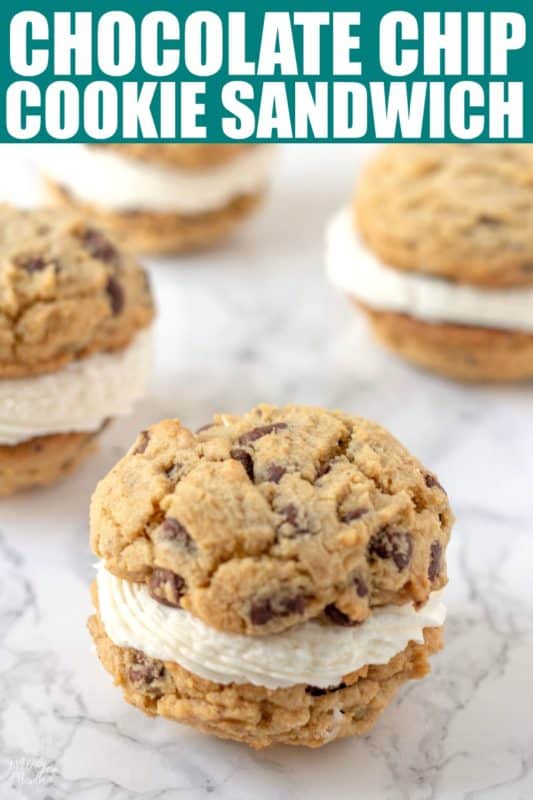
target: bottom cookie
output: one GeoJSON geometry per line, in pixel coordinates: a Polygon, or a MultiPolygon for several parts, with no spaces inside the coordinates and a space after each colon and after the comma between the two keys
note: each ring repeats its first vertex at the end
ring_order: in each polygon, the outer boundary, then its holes
{"type": "Polygon", "coordinates": [[[93,433],[76,433],[58,434],[35,438],[14,446],[0,446],[0,496],[8,496],[22,490],[49,485],[71,473],[88,455],[96,450],[98,432],[93,433]]]}
{"type": "Polygon", "coordinates": [[[279,743],[312,747],[319,747],[337,739],[364,734],[372,727],[399,687],[408,680],[421,678],[429,672],[428,656],[442,648],[442,628],[424,628],[424,645],[411,643],[385,665],[365,667],[345,677],[340,685],[327,690],[301,684],[288,688],[271,690],[250,684],[217,684],[198,677],[175,663],[154,660],[137,650],[115,646],[106,633],[99,617],[96,613],[90,619],[88,625],[102,664],[122,689],[126,700],[150,716],[160,716],[193,726],[205,733],[242,742],[258,749],[279,743]]]}
{"type": "Polygon", "coordinates": [[[358,303],[369,318],[374,332],[379,340],[397,354],[429,370],[458,380],[472,382],[506,382],[533,379],[533,335],[525,333],[447,324],[432,324],[401,314],[375,310],[358,303]]]}
{"type": "Polygon", "coordinates": [[[152,254],[166,254],[189,251],[208,247],[228,235],[239,222],[253,212],[262,199],[262,192],[237,197],[230,204],[219,210],[197,215],[183,215],[169,212],[161,213],[152,213],[143,211],[119,212],[110,211],[102,207],[86,204],[77,200],[58,184],[47,181],[48,196],[52,203],[72,208],[86,215],[101,227],[107,229],[123,247],[133,252],[152,254]]]}

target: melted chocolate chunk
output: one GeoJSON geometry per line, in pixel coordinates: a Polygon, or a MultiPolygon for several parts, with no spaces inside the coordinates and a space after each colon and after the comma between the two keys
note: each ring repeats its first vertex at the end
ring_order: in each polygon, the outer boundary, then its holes
{"type": "Polygon", "coordinates": [[[407,567],[411,560],[413,547],[411,534],[405,532],[397,531],[385,527],[372,536],[369,543],[368,550],[368,556],[383,559],[392,559],[398,570],[401,571],[407,567]]]}
{"type": "Polygon", "coordinates": [[[502,225],[502,220],[492,215],[488,214],[480,214],[477,218],[477,222],[488,227],[498,227],[502,225]]]}
{"type": "Polygon", "coordinates": [[[246,445],[255,441],[265,436],[287,428],[288,427],[286,423],[275,423],[257,427],[241,435],[238,440],[238,443],[242,445],[246,445]]]}
{"type": "Polygon", "coordinates": [[[330,687],[326,689],[315,687],[310,685],[306,687],[306,693],[314,697],[318,697],[322,696],[339,691],[348,687],[343,681],[341,683],[334,687],[330,687]]]}
{"type": "Polygon", "coordinates": [[[119,257],[117,250],[105,236],[99,231],[88,228],[85,232],[83,238],[83,243],[90,254],[95,258],[107,263],[118,263],[119,257]]]}
{"type": "Polygon", "coordinates": [[[266,477],[268,481],[272,482],[277,484],[286,473],[286,469],[280,465],[272,464],[267,468],[266,473],[266,477]]]}
{"type": "Polygon", "coordinates": [[[428,569],[428,579],[433,582],[440,574],[442,551],[442,546],[438,541],[434,541],[431,546],[430,551],[430,561],[428,569]]]}
{"type": "Polygon", "coordinates": [[[341,516],[341,521],[347,524],[351,522],[359,519],[367,513],[368,513],[368,509],[364,507],[360,507],[362,508],[357,508],[347,512],[341,516]]]}
{"type": "Polygon", "coordinates": [[[177,481],[180,472],[184,465],[180,463],[176,463],[171,466],[165,470],[165,474],[168,479],[172,481],[177,481]]]}
{"type": "Polygon", "coordinates": [[[254,480],[254,465],[253,460],[250,454],[245,450],[238,448],[234,448],[230,451],[230,455],[232,459],[239,461],[242,465],[249,478],[253,482],[254,480]]]}
{"type": "Polygon", "coordinates": [[[434,475],[427,473],[424,477],[426,486],[429,488],[434,488],[436,487],[444,491],[443,487],[434,475]]]}
{"type": "Polygon", "coordinates": [[[302,614],[305,609],[305,596],[302,594],[291,597],[277,598],[266,598],[258,600],[251,605],[250,612],[250,620],[253,625],[261,626],[279,617],[285,617],[294,614],[302,614]]]}
{"type": "Polygon", "coordinates": [[[285,517],[285,521],[294,527],[298,529],[298,510],[294,503],[290,503],[279,512],[285,517]]]}
{"type": "Polygon", "coordinates": [[[196,550],[196,544],[194,540],[190,535],[185,527],[176,519],[171,517],[167,517],[161,526],[160,530],[161,536],[164,540],[174,542],[190,552],[196,550]]]}
{"type": "Polygon", "coordinates": [[[130,667],[128,673],[129,680],[133,685],[148,687],[165,676],[165,668],[163,664],[152,659],[140,652],[136,652],[134,656],[134,663],[130,667]]]}
{"type": "Polygon", "coordinates": [[[48,265],[46,261],[41,257],[30,257],[26,260],[18,262],[20,265],[27,273],[32,274],[44,270],[48,265]]]}
{"type": "Polygon", "coordinates": [[[358,621],[354,621],[350,619],[350,617],[339,609],[334,605],[334,604],[330,604],[325,607],[324,611],[327,617],[333,622],[337,625],[348,627],[352,627],[358,625],[358,621]]]}
{"type": "Polygon", "coordinates": [[[114,277],[109,277],[106,287],[106,292],[109,299],[113,315],[116,316],[124,309],[124,292],[120,284],[114,277]]]}
{"type": "Polygon", "coordinates": [[[317,470],[316,479],[318,479],[326,475],[331,471],[332,465],[330,462],[325,462],[319,466],[317,470]]]}
{"type": "Polygon", "coordinates": [[[181,597],[185,594],[186,586],[184,579],[179,575],[167,569],[159,568],[155,568],[152,573],[148,585],[149,592],[152,597],[159,602],[165,605],[173,607],[179,607],[181,597]]]}

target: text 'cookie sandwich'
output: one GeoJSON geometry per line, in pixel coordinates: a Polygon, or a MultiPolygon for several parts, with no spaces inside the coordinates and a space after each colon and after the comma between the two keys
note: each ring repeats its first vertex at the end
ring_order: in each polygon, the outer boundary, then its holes
{"type": "Polygon", "coordinates": [[[149,253],[170,253],[208,246],[224,236],[255,209],[264,192],[271,166],[273,147],[269,145],[163,144],[132,143],[112,145],[96,145],[74,144],[40,146],[38,159],[41,170],[47,181],[49,199],[87,213],[130,250],[149,253]]]}
{"type": "Polygon", "coordinates": [[[49,484],[72,470],[93,447],[97,434],[109,419],[127,413],[145,391],[150,359],[149,326],[154,315],[151,294],[144,272],[130,256],[122,255],[104,235],[78,218],[64,212],[22,211],[0,206],[0,495],[8,495],[20,489],[49,484]]]}
{"type": "Polygon", "coordinates": [[[141,434],[133,447],[97,487],[91,505],[91,541],[100,562],[92,594],[97,612],[88,622],[101,661],[122,688],[128,701],[151,715],[159,715],[259,748],[275,743],[315,746],[369,730],[401,684],[428,673],[428,656],[441,648],[441,632],[445,614],[440,591],[446,582],[445,552],[453,519],[447,497],[439,482],[385,430],[360,418],[315,408],[259,406],[241,417],[221,415],[194,435],[176,420],[162,421],[141,434]]]}
{"type": "Polygon", "coordinates": [[[446,145],[429,144],[386,146],[362,174],[354,208],[346,208],[335,217],[328,231],[327,269],[331,281],[357,302],[369,318],[377,337],[394,351],[417,364],[456,379],[507,381],[533,378],[533,147],[529,145],[446,145]]]}

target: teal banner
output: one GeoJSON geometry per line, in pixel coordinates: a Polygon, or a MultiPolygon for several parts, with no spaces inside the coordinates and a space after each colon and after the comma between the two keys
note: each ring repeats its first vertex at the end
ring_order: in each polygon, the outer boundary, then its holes
{"type": "Polygon", "coordinates": [[[240,141],[319,141],[360,142],[391,141],[533,141],[532,63],[529,37],[532,6],[524,2],[489,4],[481,2],[443,4],[414,2],[404,4],[336,2],[213,3],[201,6],[186,2],[133,2],[97,0],[82,2],[6,0],[1,4],[0,142],[240,141]]]}

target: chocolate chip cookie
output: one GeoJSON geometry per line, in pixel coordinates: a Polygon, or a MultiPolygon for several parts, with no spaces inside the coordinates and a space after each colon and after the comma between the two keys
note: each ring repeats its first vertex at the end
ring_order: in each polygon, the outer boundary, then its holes
{"type": "Polygon", "coordinates": [[[264,637],[320,615],[346,626],[364,621],[375,607],[393,603],[425,603],[431,591],[446,584],[445,550],[453,520],[446,495],[438,480],[381,427],[348,414],[298,406],[279,407],[259,406],[241,417],[221,415],[195,434],[175,420],[164,421],[143,432],[125,457],[97,487],[91,505],[91,540],[94,551],[112,573],[131,581],[146,581],[152,596],[164,603],[182,607],[216,629],[264,637]]]}
{"type": "Polygon", "coordinates": [[[533,378],[533,238],[530,231],[533,220],[533,145],[445,145],[427,144],[423,145],[395,145],[383,148],[362,173],[353,204],[336,215],[328,231],[328,275],[334,284],[349,295],[366,314],[378,338],[392,350],[419,365],[452,378],[468,381],[513,381],[533,378]]]}
{"type": "Polygon", "coordinates": [[[193,434],[176,420],[163,421],[142,432],[128,453],[96,488],[91,505],[91,543],[101,560],[93,590],[95,613],[88,623],[101,661],[123,690],[126,700],[146,712],[193,725],[203,731],[258,747],[279,743],[317,747],[342,737],[361,734],[370,729],[401,683],[428,673],[428,657],[439,649],[445,612],[440,591],[447,581],[445,554],[453,518],[447,496],[438,479],[379,426],[348,414],[301,406],[274,407],[262,405],[239,417],[222,413],[193,434]]]}
{"type": "Polygon", "coordinates": [[[124,254],[108,236],[80,217],[54,211],[25,211],[3,206],[0,210],[0,496],[32,485],[45,485],[71,470],[93,447],[96,435],[109,418],[126,412],[130,404],[142,393],[148,356],[145,330],[150,326],[154,312],[150,289],[145,273],[131,257],[124,254]],[[130,379],[125,386],[119,377],[126,373],[130,379]]]}
{"type": "Polygon", "coordinates": [[[131,251],[146,253],[174,253],[209,247],[224,238],[260,205],[268,180],[273,150],[269,145],[173,144],[132,143],[113,145],[58,145],[41,150],[39,165],[45,182],[47,199],[51,203],[76,210],[90,217],[131,251]]]}
{"type": "Polygon", "coordinates": [[[123,691],[125,700],[150,716],[160,716],[192,726],[207,734],[243,742],[258,750],[274,744],[284,744],[316,748],[345,737],[363,735],[373,727],[400,687],[408,681],[422,678],[430,672],[429,657],[442,648],[442,628],[425,628],[423,644],[411,642],[385,665],[366,666],[345,678],[339,685],[323,689],[303,684],[274,690],[247,684],[225,685],[202,679],[184,669],[177,663],[152,659],[139,651],[115,645],[107,635],[98,615],[93,615],[88,624],[100,661],[123,691]]]}

